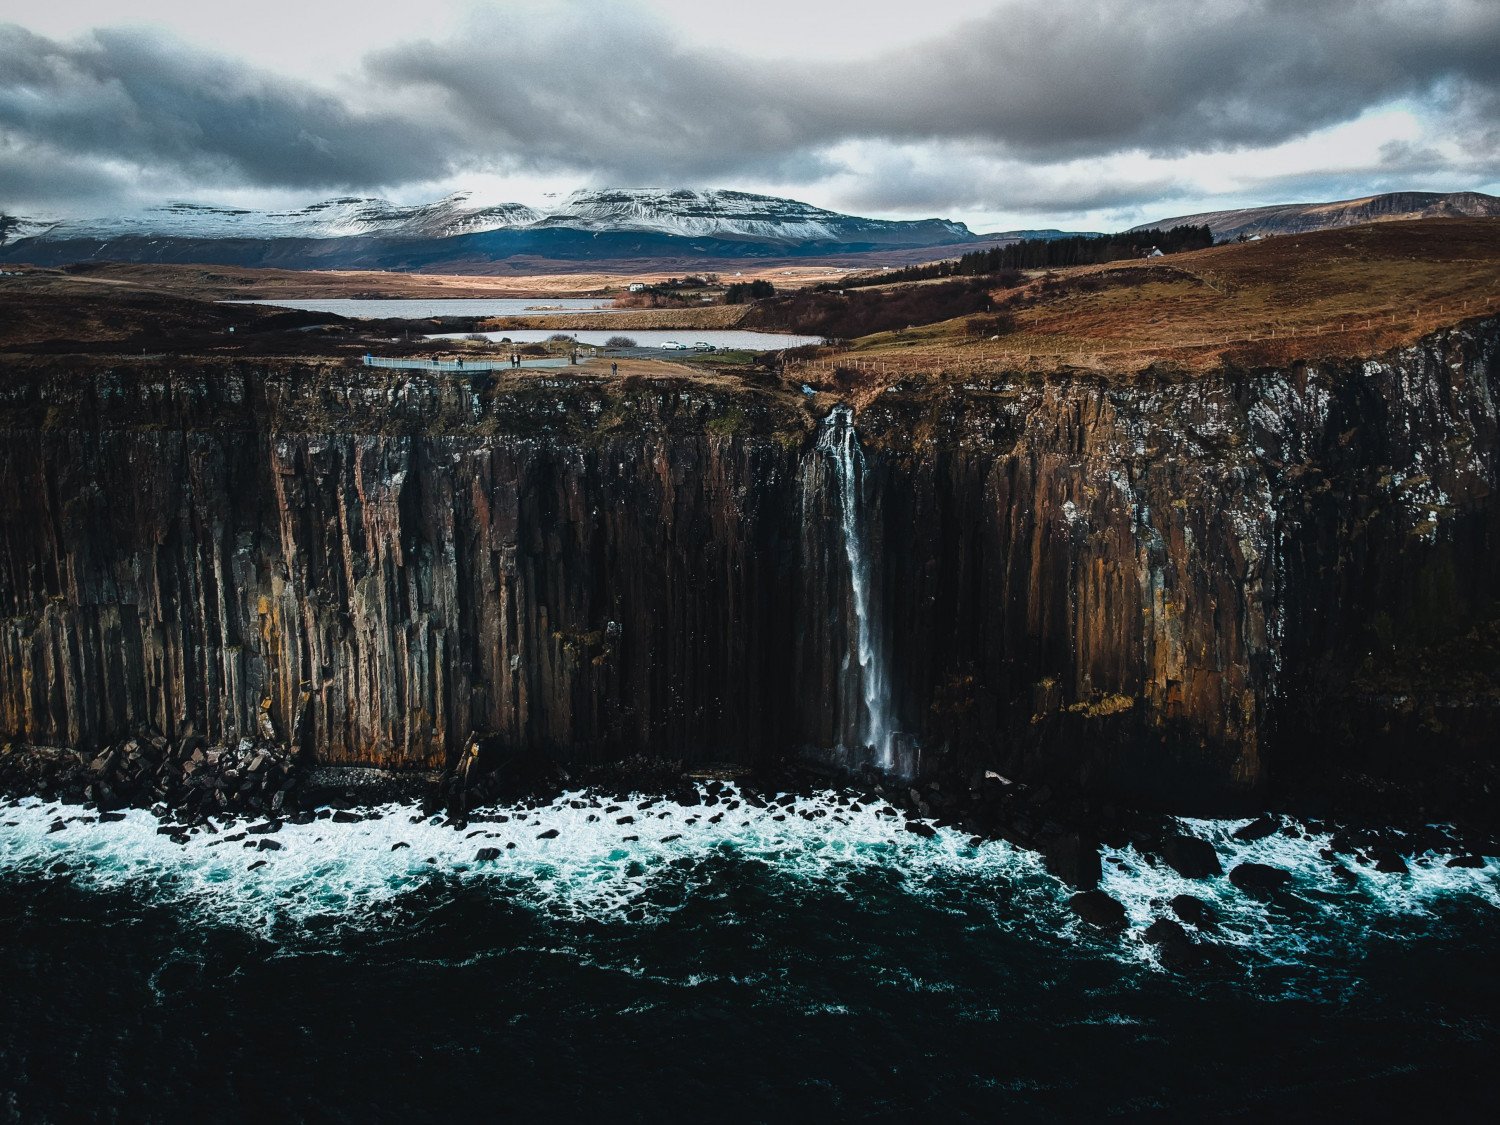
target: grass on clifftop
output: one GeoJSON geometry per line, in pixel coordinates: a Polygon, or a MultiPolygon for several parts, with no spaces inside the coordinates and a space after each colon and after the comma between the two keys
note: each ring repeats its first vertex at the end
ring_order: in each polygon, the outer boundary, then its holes
{"type": "Polygon", "coordinates": [[[1036,274],[1020,287],[993,291],[997,312],[864,337],[848,353],[820,358],[805,374],[842,363],[871,373],[876,382],[908,372],[974,374],[987,371],[1079,369],[1128,374],[1158,363],[1191,371],[1214,368],[1226,361],[1242,367],[1376,354],[1472,316],[1500,312],[1500,219],[1434,219],[1376,224],[1229,245],[1148,260],[1133,260],[1036,274]]]}

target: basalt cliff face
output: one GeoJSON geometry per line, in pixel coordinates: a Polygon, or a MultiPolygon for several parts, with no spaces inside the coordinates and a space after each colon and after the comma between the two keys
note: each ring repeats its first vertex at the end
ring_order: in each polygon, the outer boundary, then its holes
{"type": "Polygon", "coordinates": [[[867,571],[865,623],[880,652],[888,715],[907,762],[925,771],[988,769],[1166,807],[1206,807],[1277,786],[1392,785],[1404,766],[1434,780],[1436,797],[1481,794],[1496,768],[1484,735],[1500,709],[1482,669],[1495,611],[1498,323],[1492,319],[1364,363],[1198,376],[911,381],[878,394],[857,413],[857,480],[819,438],[833,400],[723,382],[437,375],[332,367],[135,361],[108,369],[24,367],[0,380],[0,734],[24,743],[89,747],[143,728],[222,741],[268,736],[319,762],[431,768],[450,763],[475,733],[525,753],[594,762],[633,755],[742,763],[858,741],[860,653],[841,496],[855,496],[867,571]]]}

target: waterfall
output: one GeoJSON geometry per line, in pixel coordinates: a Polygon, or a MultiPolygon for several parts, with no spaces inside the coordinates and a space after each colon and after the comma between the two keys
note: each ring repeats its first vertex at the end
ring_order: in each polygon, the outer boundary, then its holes
{"type": "Polygon", "coordinates": [[[852,733],[855,748],[872,748],[877,766],[886,771],[894,768],[893,723],[890,717],[886,667],[877,624],[873,617],[873,598],[870,567],[862,531],[861,486],[864,466],[850,408],[839,404],[825,419],[817,448],[828,456],[833,466],[839,502],[843,544],[853,596],[855,620],[855,668],[846,659],[841,670],[841,695],[847,700],[851,695],[850,686],[857,687],[861,710],[852,733]],[[858,685],[847,684],[849,675],[858,675],[858,685]]]}

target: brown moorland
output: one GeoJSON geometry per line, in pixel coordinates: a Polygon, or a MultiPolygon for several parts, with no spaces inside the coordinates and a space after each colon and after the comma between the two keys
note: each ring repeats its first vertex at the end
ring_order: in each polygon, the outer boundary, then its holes
{"type": "Polygon", "coordinates": [[[1440,219],[1378,224],[1226,245],[1166,257],[1073,268],[1034,276],[1018,287],[993,291],[996,312],[866,336],[847,348],[794,367],[787,375],[820,384],[817,373],[841,366],[870,374],[872,383],[907,372],[966,374],[1000,370],[1046,372],[1068,369],[1126,375],[1153,367],[1197,372],[1228,363],[1237,366],[1280,365],[1304,360],[1371,355],[1407,344],[1437,329],[1481,314],[1500,312],[1500,219],[1440,219]]]}
{"type": "MultiPolygon", "coordinates": [[[[1034,274],[1018,286],[992,290],[994,310],[870,335],[790,364],[787,379],[839,391],[877,385],[908,373],[962,376],[1003,372],[1094,371],[1122,378],[1149,368],[1190,373],[1229,364],[1243,367],[1376,354],[1476,315],[1500,312],[1500,219],[1441,219],[1376,224],[1230,245],[1145,261],[1135,260],[1034,274]]],[[[0,350],[140,354],[352,355],[368,350],[420,355],[422,332],[466,330],[431,322],[349,322],[314,314],[218,304],[138,284],[112,268],[107,278],[50,272],[0,278],[0,350]],[[390,343],[408,327],[414,338],[408,345],[390,343]]],[[[538,318],[536,327],[679,328],[733,326],[748,306],[705,306],[697,308],[538,318]]]]}
{"type": "Polygon", "coordinates": [[[718,272],[722,282],[770,279],[780,288],[793,288],[834,280],[855,272],[855,268],[821,264],[774,262],[731,263],[732,271],[704,265],[669,269],[657,262],[632,271],[597,269],[585,272],[501,272],[498,263],[494,275],[418,273],[387,271],[326,271],[205,265],[92,262],[57,268],[26,268],[23,276],[0,279],[8,286],[81,293],[110,289],[165,294],[206,300],[377,299],[484,299],[606,296],[623,290],[632,282],[654,284],[685,275],[718,272]]]}

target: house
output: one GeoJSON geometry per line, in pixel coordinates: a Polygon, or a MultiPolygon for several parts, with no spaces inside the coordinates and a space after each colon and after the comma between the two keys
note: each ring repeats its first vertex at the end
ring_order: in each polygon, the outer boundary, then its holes
{"type": "Polygon", "coordinates": [[[628,283],[627,290],[632,293],[644,291],[647,287],[645,283],[637,282],[628,283]]]}
{"type": "Polygon", "coordinates": [[[1165,255],[1163,253],[1158,247],[1153,247],[1146,256],[1149,259],[1159,258],[1165,255]]]}

